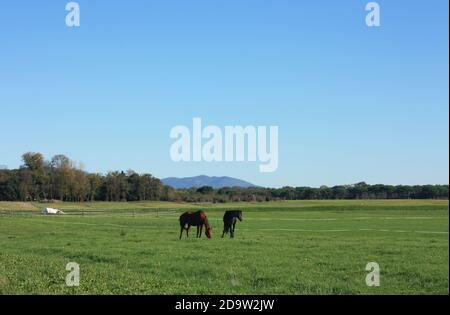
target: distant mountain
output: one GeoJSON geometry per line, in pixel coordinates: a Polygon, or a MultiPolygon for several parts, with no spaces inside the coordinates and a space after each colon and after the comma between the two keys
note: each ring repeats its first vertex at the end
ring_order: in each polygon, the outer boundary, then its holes
{"type": "Polygon", "coordinates": [[[239,179],[228,177],[211,177],[203,175],[202,176],[179,178],[174,177],[162,179],[163,184],[170,186],[177,189],[180,188],[197,188],[205,186],[210,186],[214,188],[233,187],[240,187],[244,188],[253,187],[257,187],[257,186],[245,181],[239,179]]]}

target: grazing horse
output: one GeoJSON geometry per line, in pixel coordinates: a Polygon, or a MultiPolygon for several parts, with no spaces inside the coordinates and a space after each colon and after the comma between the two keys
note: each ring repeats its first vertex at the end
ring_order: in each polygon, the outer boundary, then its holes
{"type": "Polygon", "coordinates": [[[187,237],[189,237],[189,231],[191,226],[197,226],[197,238],[201,238],[203,230],[203,225],[205,228],[205,233],[208,239],[212,238],[211,237],[211,227],[209,224],[206,214],[202,211],[195,212],[187,212],[181,215],[179,220],[181,229],[180,238],[181,240],[183,233],[183,231],[186,230],[187,237]]]}
{"type": "Polygon", "coordinates": [[[223,239],[225,235],[226,234],[230,233],[230,237],[234,239],[234,236],[235,228],[237,220],[241,221],[243,220],[242,211],[238,210],[236,211],[226,211],[224,215],[223,222],[224,220],[224,229],[222,237],[223,239]]]}

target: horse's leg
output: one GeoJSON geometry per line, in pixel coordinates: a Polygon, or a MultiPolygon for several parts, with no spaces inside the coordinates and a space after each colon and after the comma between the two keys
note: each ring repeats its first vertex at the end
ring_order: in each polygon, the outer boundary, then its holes
{"type": "Polygon", "coordinates": [[[180,239],[181,241],[182,237],[182,236],[184,228],[185,227],[181,226],[180,239]]]}
{"type": "Polygon", "coordinates": [[[189,231],[191,226],[189,224],[186,230],[187,230],[186,234],[187,232],[187,236],[189,239],[189,231]]]}
{"type": "Polygon", "coordinates": [[[227,224],[225,228],[225,234],[229,234],[230,232],[230,226],[227,224]]]}
{"type": "Polygon", "coordinates": [[[202,236],[203,230],[203,225],[200,226],[200,231],[199,238],[203,237],[202,236]]]}

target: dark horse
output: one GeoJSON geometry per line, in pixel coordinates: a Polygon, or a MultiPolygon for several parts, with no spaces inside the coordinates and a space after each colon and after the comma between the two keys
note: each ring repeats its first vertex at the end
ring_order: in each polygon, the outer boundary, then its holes
{"type": "Polygon", "coordinates": [[[237,220],[241,221],[243,220],[242,211],[238,210],[234,211],[226,211],[224,215],[223,222],[224,220],[224,229],[222,237],[223,239],[225,235],[226,234],[230,233],[230,238],[234,238],[235,227],[236,225],[237,220]]]}
{"type": "Polygon", "coordinates": [[[205,232],[206,235],[210,240],[211,236],[211,227],[209,224],[206,214],[202,211],[198,211],[196,212],[187,212],[181,215],[179,220],[181,229],[180,238],[181,240],[183,233],[183,231],[186,230],[187,237],[189,237],[189,231],[191,226],[197,226],[197,238],[201,238],[204,225],[206,231],[205,232]]]}

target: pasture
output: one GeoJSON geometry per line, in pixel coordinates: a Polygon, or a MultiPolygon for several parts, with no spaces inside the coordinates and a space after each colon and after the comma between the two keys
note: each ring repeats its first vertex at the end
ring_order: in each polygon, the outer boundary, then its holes
{"type": "Polygon", "coordinates": [[[0,294],[449,294],[449,214],[448,201],[416,200],[358,200],[354,201],[306,201],[202,205],[155,202],[115,203],[74,203],[44,204],[0,202],[0,294]],[[205,211],[213,228],[211,240],[194,238],[195,233],[188,239],[179,240],[178,216],[188,209],[205,211]],[[237,224],[235,239],[221,239],[223,212],[232,209],[244,210],[244,221],[237,224]],[[66,265],[69,261],[80,264],[80,287],[69,287],[65,285],[66,265]],[[370,262],[377,262],[381,269],[381,286],[367,287],[365,280],[367,274],[366,265],[370,262]],[[46,206],[60,209],[68,214],[63,216],[42,216],[39,211],[46,206]]]}

